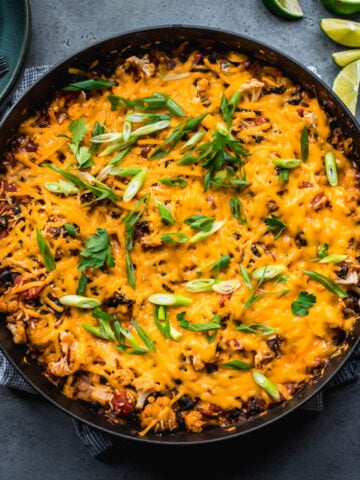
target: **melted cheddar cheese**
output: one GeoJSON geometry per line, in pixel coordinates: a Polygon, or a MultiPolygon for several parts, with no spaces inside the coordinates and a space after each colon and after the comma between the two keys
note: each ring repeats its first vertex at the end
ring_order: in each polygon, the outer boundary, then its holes
{"type": "MultiPolygon", "coordinates": [[[[159,62],[156,67],[147,60],[148,69],[141,70],[141,60],[128,69],[121,63],[111,77],[118,85],[90,93],[60,94],[42,111],[22,123],[5,159],[7,170],[2,182],[1,207],[10,224],[0,240],[1,272],[16,272],[10,284],[2,284],[2,311],[6,311],[8,325],[17,343],[26,343],[47,376],[58,384],[66,396],[100,404],[100,411],[121,424],[144,392],[148,400],[137,409],[142,430],[173,430],[179,426],[174,411],[181,409],[185,398],[191,403],[181,411],[187,428],[197,432],[209,424],[229,425],[235,408],[245,417],[263,411],[275,400],[253,380],[252,369],[239,371],[223,367],[224,363],[236,360],[247,362],[265,375],[279,390],[282,401],[324,369],[330,357],[339,351],[335,332],[350,332],[356,316],[348,300],[340,298],[304,274],[302,270],[312,270],[338,281],[339,264],[310,262],[327,242],[330,254],[347,254],[342,270],[356,272],[360,229],[357,213],[359,193],[356,187],[356,171],[345,154],[350,151],[350,140],[335,145],[328,117],[316,98],[312,98],[274,68],[249,62],[245,55],[232,52],[220,61],[204,57],[198,62],[198,52],[191,53],[186,61],[176,60],[174,68],[168,72],[159,52],[155,52],[159,62]],[[51,164],[60,168],[76,164],[73,152],[68,148],[69,124],[82,117],[88,127],[82,145],[91,147],[91,131],[95,122],[106,125],[107,132],[122,132],[126,108],[112,110],[108,97],[110,93],[130,100],[149,96],[156,92],[166,93],[185,110],[186,119],[207,113],[200,126],[206,132],[202,142],[210,141],[218,123],[223,123],[220,107],[222,94],[228,99],[237,90],[243,94],[234,114],[231,128],[233,137],[241,143],[248,154],[242,158],[248,186],[239,191],[229,188],[213,188],[204,193],[204,169],[200,162],[187,166],[178,165],[185,138],[163,159],[148,160],[152,149],[161,144],[184,118],[173,116],[169,127],[152,135],[139,138],[122,162],[121,167],[148,168],[145,184],[130,203],[121,200],[129,178],[108,175],[102,181],[121,198],[116,201],[102,200],[87,205],[84,188],[76,195],[66,196],[52,193],[45,186],[46,182],[56,182],[62,177],[42,164],[51,164]],[[98,299],[107,313],[114,315],[141,341],[130,322],[132,316],[143,327],[156,346],[157,351],[135,356],[118,351],[112,342],[99,339],[84,330],[82,324],[98,325],[90,310],[62,306],[57,299],[76,293],[81,272],[77,269],[84,243],[99,228],[107,229],[116,266],[85,270],[89,280],[85,295],[98,299]],[[230,255],[231,264],[219,273],[219,280],[239,279],[240,287],[230,295],[223,296],[215,292],[188,293],[183,283],[199,278],[198,272],[224,255],[230,255]],[[153,320],[154,306],[147,300],[153,293],[168,292],[190,296],[194,302],[188,307],[168,307],[170,324],[183,334],[180,341],[164,338],[153,320]],[[150,194],[150,202],[138,222],[146,222],[146,232],[135,238],[131,255],[136,268],[136,288],[129,287],[125,263],[125,225],[122,219],[145,194],[150,194]],[[247,308],[243,308],[251,293],[240,274],[240,264],[250,273],[257,268],[272,264],[286,266],[285,284],[270,280],[263,283],[257,293],[268,293],[247,308]],[[160,235],[180,231],[190,237],[195,232],[183,221],[193,215],[204,215],[225,223],[217,232],[198,243],[163,243],[160,235]],[[300,137],[305,126],[309,132],[309,160],[291,171],[288,184],[279,178],[273,159],[301,158],[300,137]],[[176,315],[184,311],[190,323],[207,323],[217,314],[221,315],[223,325],[213,343],[208,343],[204,332],[194,332],[179,327],[176,315]],[[295,315],[290,307],[303,290],[316,296],[316,302],[304,317],[295,315]],[[41,232],[55,258],[57,268],[49,273],[45,268],[36,239],[36,228],[41,232]],[[339,178],[338,187],[329,185],[324,165],[325,152],[334,152],[339,178]],[[235,330],[241,324],[262,324],[275,330],[275,335],[263,336],[235,330]],[[275,213],[288,226],[277,239],[263,221],[275,213]],[[230,214],[229,200],[234,196],[241,201],[248,222],[245,226],[230,214]],[[172,213],[176,224],[167,226],[160,218],[155,201],[161,201],[172,213]],[[180,177],[188,182],[185,187],[170,187],[158,181],[165,177],[180,177]],[[68,235],[63,227],[65,223],[75,225],[79,233],[75,236],[68,235]]],[[[95,164],[86,170],[96,177],[117,153],[101,156],[104,146],[91,155],[95,164]]],[[[214,276],[207,269],[200,277],[214,276]]]]}

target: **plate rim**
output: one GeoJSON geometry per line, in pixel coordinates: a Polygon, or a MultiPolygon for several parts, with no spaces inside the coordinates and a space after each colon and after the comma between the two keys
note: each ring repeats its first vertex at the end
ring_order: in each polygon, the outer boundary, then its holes
{"type": "Polygon", "coordinates": [[[29,0],[21,0],[23,9],[25,14],[25,27],[23,33],[23,38],[21,43],[20,52],[12,72],[10,71],[10,75],[8,80],[5,86],[0,92],[0,111],[4,110],[7,106],[6,101],[14,88],[19,78],[21,72],[26,60],[31,37],[31,12],[29,2],[29,0]]]}

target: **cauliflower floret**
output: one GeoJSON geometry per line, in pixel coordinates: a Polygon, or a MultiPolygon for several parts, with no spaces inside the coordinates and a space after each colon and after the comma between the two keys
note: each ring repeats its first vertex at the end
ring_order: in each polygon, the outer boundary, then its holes
{"type": "Polygon", "coordinates": [[[13,339],[14,343],[19,344],[25,343],[27,340],[25,329],[25,326],[23,321],[18,321],[15,323],[9,323],[8,322],[7,327],[13,335],[13,339]]]}
{"type": "Polygon", "coordinates": [[[205,423],[202,418],[202,414],[198,411],[194,410],[182,415],[184,416],[185,423],[187,430],[195,432],[201,432],[205,423]]]}
{"type": "Polygon", "coordinates": [[[160,431],[171,431],[177,428],[177,424],[176,415],[171,406],[171,400],[167,397],[158,397],[154,403],[150,403],[145,407],[143,411],[140,415],[141,423],[142,427],[145,428],[149,426],[155,420],[157,421],[153,427],[155,432],[160,431]]]}
{"type": "Polygon", "coordinates": [[[133,371],[128,368],[123,368],[117,371],[117,376],[116,380],[118,381],[120,385],[125,386],[130,385],[133,381],[135,377],[133,371]]]}
{"type": "Polygon", "coordinates": [[[159,384],[155,383],[151,376],[146,373],[145,374],[136,378],[132,382],[132,384],[136,390],[138,395],[136,406],[136,409],[142,409],[147,398],[150,394],[159,391],[161,387],[159,384]]]}
{"type": "Polygon", "coordinates": [[[150,62],[148,53],[141,58],[136,56],[132,56],[125,60],[124,67],[126,71],[130,69],[136,69],[137,73],[140,78],[148,78],[153,76],[155,72],[155,65],[150,62]]]}
{"type": "Polygon", "coordinates": [[[260,97],[262,93],[263,88],[265,85],[264,83],[254,78],[248,82],[244,84],[240,87],[240,91],[242,95],[242,99],[247,100],[245,101],[253,102],[257,101],[260,97]]]}
{"type": "Polygon", "coordinates": [[[76,353],[78,343],[72,333],[66,331],[60,332],[60,340],[61,348],[63,355],[57,362],[49,362],[49,369],[51,373],[57,376],[65,376],[75,372],[77,367],[75,367],[76,353]]]}

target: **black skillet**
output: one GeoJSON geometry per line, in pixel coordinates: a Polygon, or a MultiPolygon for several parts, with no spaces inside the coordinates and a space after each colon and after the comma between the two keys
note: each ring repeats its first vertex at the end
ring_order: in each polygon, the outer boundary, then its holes
{"type": "MultiPolygon", "coordinates": [[[[186,40],[196,48],[204,49],[212,47],[216,51],[232,49],[247,53],[267,63],[278,67],[297,84],[301,85],[309,91],[315,93],[324,107],[341,128],[347,137],[353,137],[355,145],[360,145],[360,132],[359,125],[346,107],[328,88],[321,80],[294,60],[272,48],[248,38],[224,31],[201,27],[171,26],[163,26],[129,32],[103,41],[77,53],[53,68],[22,97],[2,121],[0,127],[0,156],[8,138],[16,131],[20,123],[36,110],[44,106],[45,102],[50,99],[55,91],[60,89],[75,79],[68,72],[68,67],[76,67],[86,70],[96,59],[106,75],[106,69],[112,69],[112,58],[118,58],[118,52],[124,51],[126,56],[155,44],[160,49],[167,49],[186,40]]],[[[284,405],[273,408],[267,414],[240,425],[231,431],[218,428],[198,433],[181,432],[158,434],[150,433],[144,438],[140,438],[131,428],[113,425],[95,413],[84,403],[66,398],[41,373],[36,364],[23,364],[24,347],[13,344],[12,337],[2,323],[0,327],[0,346],[6,356],[24,378],[47,399],[67,414],[92,426],[120,437],[144,442],[166,444],[202,444],[236,437],[263,427],[286,415],[298,407],[321,389],[341,367],[350,356],[360,336],[360,321],[345,341],[346,349],[339,355],[331,359],[323,377],[315,383],[308,385],[291,400],[284,405]]],[[[359,162],[359,155],[356,148],[352,159],[355,163],[359,162]]]]}

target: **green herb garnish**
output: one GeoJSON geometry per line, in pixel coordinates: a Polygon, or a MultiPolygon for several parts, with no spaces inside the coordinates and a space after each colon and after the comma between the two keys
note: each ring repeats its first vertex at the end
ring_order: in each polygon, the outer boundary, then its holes
{"type": "Polygon", "coordinates": [[[330,278],[321,274],[316,272],[308,271],[303,270],[303,272],[313,280],[316,281],[322,285],[328,290],[338,296],[342,298],[346,298],[349,296],[345,290],[336,283],[330,278]]]}
{"type": "Polygon", "coordinates": [[[155,202],[158,209],[159,214],[161,219],[165,224],[174,225],[175,221],[170,210],[163,204],[159,201],[157,201],[155,202]]]}
{"type": "Polygon", "coordinates": [[[120,197],[117,195],[103,183],[98,181],[93,177],[89,175],[85,178],[90,178],[94,185],[87,183],[82,180],[77,176],[65,169],[61,169],[53,165],[47,164],[43,164],[40,166],[48,168],[52,170],[61,175],[70,182],[79,187],[83,188],[92,192],[98,197],[97,200],[98,201],[105,199],[116,200],[120,200],[120,197]]]}
{"type": "Polygon", "coordinates": [[[90,151],[88,147],[82,146],[80,144],[83,139],[88,127],[87,126],[83,118],[81,118],[70,122],[69,129],[72,134],[72,138],[70,143],[68,144],[78,162],[80,168],[87,168],[93,165],[94,163],[91,157],[90,151]]]}
{"type": "Polygon", "coordinates": [[[304,127],[301,134],[300,144],[301,146],[301,158],[303,162],[307,162],[309,154],[309,145],[308,136],[309,132],[307,128],[308,127],[304,127]]]}
{"type": "Polygon", "coordinates": [[[169,233],[160,235],[161,240],[166,243],[183,243],[188,241],[189,237],[186,235],[180,232],[171,232],[169,233]]]}
{"type": "Polygon", "coordinates": [[[233,118],[232,118],[236,108],[241,98],[241,93],[237,91],[231,97],[228,102],[224,94],[223,95],[222,97],[220,106],[222,114],[223,119],[227,125],[228,128],[230,128],[232,123],[233,118]]]}
{"type": "Polygon", "coordinates": [[[68,223],[64,224],[64,227],[67,233],[74,237],[77,236],[77,231],[75,226],[71,224],[66,224],[68,223]]]}
{"type": "Polygon", "coordinates": [[[222,367],[224,367],[235,370],[247,370],[252,368],[254,367],[250,364],[249,363],[237,360],[232,361],[228,362],[222,364],[222,367]]]}
{"type": "Polygon", "coordinates": [[[187,181],[179,177],[174,177],[172,178],[168,177],[170,178],[165,178],[159,179],[159,183],[160,182],[170,187],[178,187],[182,188],[186,186],[187,186],[187,181]]]}
{"type": "Polygon", "coordinates": [[[301,316],[307,316],[309,312],[307,311],[312,307],[313,307],[316,302],[316,298],[315,295],[302,291],[299,295],[296,301],[295,301],[291,304],[292,312],[294,315],[301,316]]]}
{"type": "Polygon", "coordinates": [[[205,232],[209,232],[211,229],[215,221],[215,217],[207,217],[203,215],[194,215],[190,217],[189,217],[184,220],[184,223],[190,226],[191,229],[197,230],[205,232]]]}
{"type": "Polygon", "coordinates": [[[236,328],[236,330],[246,333],[255,334],[261,336],[266,336],[271,335],[277,331],[273,328],[260,324],[246,324],[248,325],[243,324],[236,328]]]}
{"type": "Polygon", "coordinates": [[[42,256],[45,267],[48,272],[52,271],[56,269],[56,264],[53,256],[49,247],[41,233],[37,228],[36,230],[36,236],[37,242],[41,256],[42,256]]]}
{"type": "Polygon", "coordinates": [[[150,160],[162,158],[168,155],[176,145],[182,139],[186,133],[190,132],[197,128],[203,119],[207,115],[205,114],[198,117],[190,119],[180,123],[173,131],[167,139],[159,146],[153,151],[150,157],[150,160]]]}
{"type": "Polygon", "coordinates": [[[234,218],[238,220],[239,223],[243,225],[247,225],[247,220],[242,202],[236,197],[230,199],[230,210],[231,214],[234,218]]]}
{"type": "Polygon", "coordinates": [[[202,323],[192,324],[185,318],[186,312],[182,312],[176,315],[176,316],[179,323],[179,326],[187,330],[195,332],[217,330],[221,328],[221,326],[218,322],[202,323]]]}
{"type": "Polygon", "coordinates": [[[84,273],[82,272],[79,280],[77,289],[76,291],[77,295],[81,295],[80,296],[85,294],[86,287],[88,282],[88,279],[84,273]]]}
{"type": "Polygon", "coordinates": [[[274,231],[274,238],[275,240],[281,236],[281,235],[288,226],[288,225],[281,221],[278,217],[273,214],[272,214],[270,218],[265,218],[264,223],[268,226],[267,231],[268,232],[274,231]]]}
{"type": "Polygon", "coordinates": [[[99,79],[90,79],[86,80],[73,83],[71,83],[66,87],[62,90],[69,91],[93,90],[107,88],[116,85],[116,82],[110,81],[111,80],[99,79]]]}
{"type": "Polygon", "coordinates": [[[113,248],[110,242],[109,236],[106,229],[98,228],[97,227],[95,235],[90,235],[88,239],[85,243],[85,249],[80,254],[81,258],[77,268],[80,270],[84,270],[90,267],[95,268],[99,268],[104,266],[113,267],[115,266],[115,260],[111,253],[113,248]]]}

